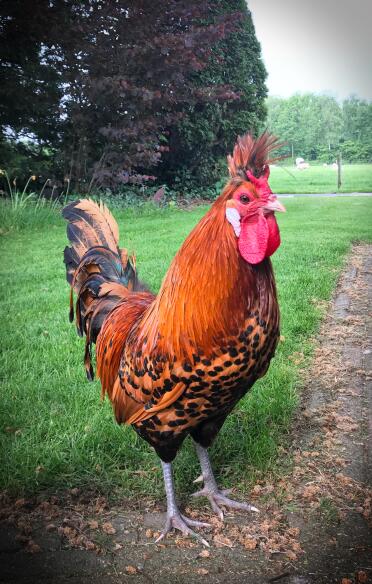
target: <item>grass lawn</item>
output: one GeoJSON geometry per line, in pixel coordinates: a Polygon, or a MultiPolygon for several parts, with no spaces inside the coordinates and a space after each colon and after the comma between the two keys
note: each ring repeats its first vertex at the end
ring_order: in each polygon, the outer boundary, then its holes
{"type": "MultiPolygon", "coordinates": [[[[152,449],[129,428],[114,424],[110,404],[99,400],[99,382],[88,383],[83,369],[83,344],[68,321],[68,290],[61,253],[66,244],[65,227],[61,219],[54,217],[48,226],[40,228],[27,226],[17,232],[9,232],[1,238],[1,279],[2,287],[0,449],[0,486],[15,494],[28,494],[44,489],[60,490],[68,487],[97,488],[103,493],[120,496],[163,495],[160,466],[152,449]]],[[[212,456],[222,484],[240,483],[241,488],[248,488],[253,477],[274,464],[279,441],[284,441],[297,403],[301,369],[311,356],[314,336],[352,241],[372,241],[372,200],[361,197],[345,199],[293,199],[286,201],[288,213],[279,216],[283,244],[273,258],[282,313],[282,341],[268,373],[255,387],[228,419],[212,450],[212,456]]],[[[136,252],[141,277],[157,290],[169,263],[185,237],[206,209],[200,207],[189,211],[170,209],[137,216],[135,211],[115,213],[121,229],[121,243],[136,252]]],[[[199,473],[191,442],[186,441],[175,463],[177,487],[183,493],[193,490],[191,482],[199,473]]]]}
{"type": "Polygon", "coordinates": [[[299,171],[293,166],[276,166],[271,169],[270,184],[273,191],[277,193],[309,193],[360,192],[372,192],[372,164],[345,164],[342,168],[342,185],[339,192],[337,188],[337,170],[319,165],[311,165],[309,169],[299,171]]]}

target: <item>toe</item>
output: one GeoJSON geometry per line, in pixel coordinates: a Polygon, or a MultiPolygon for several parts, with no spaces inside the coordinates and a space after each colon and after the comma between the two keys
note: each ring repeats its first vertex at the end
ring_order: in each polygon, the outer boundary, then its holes
{"type": "Polygon", "coordinates": [[[215,498],[219,504],[229,508],[243,510],[253,512],[260,512],[257,508],[253,506],[248,503],[236,501],[229,498],[224,495],[220,494],[215,494],[215,498]]]}
{"type": "Polygon", "coordinates": [[[183,515],[181,515],[182,518],[186,524],[187,525],[191,527],[210,528],[212,527],[211,524],[207,523],[208,522],[203,522],[191,519],[183,515]]]}
{"type": "Polygon", "coordinates": [[[220,521],[223,521],[224,519],[224,514],[222,510],[217,503],[213,496],[209,496],[208,498],[210,502],[213,512],[219,517],[220,521]]]}

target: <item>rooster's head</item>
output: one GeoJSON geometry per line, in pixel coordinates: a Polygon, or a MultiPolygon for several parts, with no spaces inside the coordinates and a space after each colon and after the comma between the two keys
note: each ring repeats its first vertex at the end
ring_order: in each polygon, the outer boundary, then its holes
{"type": "Polygon", "coordinates": [[[233,155],[228,157],[228,165],[231,179],[225,189],[226,218],[232,226],[238,241],[238,248],[241,255],[246,261],[252,264],[257,264],[274,253],[280,244],[280,235],[274,212],[286,210],[271,189],[268,182],[270,171],[269,164],[282,157],[269,158],[271,152],[283,145],[276,137],[265,131],[256,141],[250,134],[239,137],[233,151],[233,155]]]}

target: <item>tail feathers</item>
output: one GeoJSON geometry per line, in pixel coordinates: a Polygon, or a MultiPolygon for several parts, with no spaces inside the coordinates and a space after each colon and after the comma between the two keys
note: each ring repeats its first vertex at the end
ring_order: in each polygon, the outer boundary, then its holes
{"type": "MultiPolygon", "coordinates": [[[[86,335],[86,345],[84,361],[88,379],[93,380],[93,369],[91,365],[91,344],[95,343],[104,321],[110,312],[133,291],[143,287],[139,282],[134,268],[130,260],[123,266],[121,262],[121,256],[107,248],[96,246],[88,251],[82,259],[74,274],[71,286],[77,293],[76,310],[76,323],[77,331],[80,336],[86,335]]],[[[70,303],[70,320],[73,319],[73,305],[70,303]]]]}
{"type": "Polygon", "coordinates": [[[81,336],[86,335],[84,363],[88,379],[93,381],[94,377],[93,368],[91,362],[91,349],[92,343],[96,343],[99,334],[106,318],[112,311],[115,308],[131,294],[127,287],[120,283],[115,283],[107,282],[104,277],[100,274],[95,273],[87,278],[82,287],[76,303],[76,324],[78,332],[81,336]]]}
{"type": "Polygon", "coordinates": [[[109,312],[122,300],[128,297],[130,293],[127,287],[119,283],[108,283],[101,274],[94,274],[87,278],[87,279],[82,287],[76,303],[76,325],[79,336],[88,335],[90,342],[95,342],[103,322],[109,312]]]}
{"type": "Polygon", "coordinates": [[[98,205],[93,201],[85,199],[70,204],[62,210],[63,217],[68,221],[67,233],[72,246],[64,249],[64,260],[66,265],[67,279],[71,287],[70,304],[70,321],[74,321],[73,291],[77,295],[76,308],[76,323],[77,331],[80,336],[86,335],[86,341],[84,361],[88,379],[93,379],[93,369],[91,363],[91,345],[96,342],[104,321],[112,310],[129,296],[132,291],[145,291],[146,287],[138,280],[135,267],[135,258],[128,256],[127,250],[118,248],[119,231],[116,223],[110,212],[102,203],[98,205]]]}
{"type": "Polygon", "coordinates": [[[96,273],[102,274],[106,281],[115,282],[119,282],[124,285],[130,290],[134,289],[137,281],[136,272],[131,262],[128,258],[125,265],[122,261],[120,254],[102,246],[97,246],[90,249],[83,257],[75,270],[71,284],[77,294],[79,294],[81,287],[89,275],[96,273]]]}
{"type": "Polygon", "coordinates": [[[67,280],[71,284],[74,273],[82,258],[91,247],[102,246],[118,253],[119,230],[116,222],[108,209],[102,202],[98,204],[91,200],[87,199],[73,201],[63,209],[62,214],[64,218],[68,221],[67,235],[72,247],[65,249],[65,261],[67,269],[67,280]]]}

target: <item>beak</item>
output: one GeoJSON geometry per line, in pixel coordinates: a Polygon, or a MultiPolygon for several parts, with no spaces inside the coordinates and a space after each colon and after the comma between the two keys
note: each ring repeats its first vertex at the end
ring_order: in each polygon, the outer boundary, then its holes
{"type": "Polygon", "coordinates": [[[281,204],[275,195],[271,195],[267,203],[263,208],[264,211],[275,212],[286,212],[286,211],[285,207],[281,204]]]}

